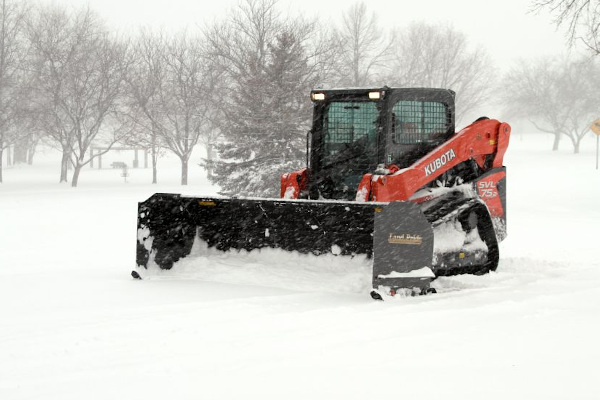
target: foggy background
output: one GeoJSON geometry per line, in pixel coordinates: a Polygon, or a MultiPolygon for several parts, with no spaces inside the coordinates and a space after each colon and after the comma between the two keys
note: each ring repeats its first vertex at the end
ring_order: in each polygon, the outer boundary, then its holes
{"type": "MultiPolygon", "coordinates": [[[[135,160],[126,167],[153,167],[152,184],[157,182],[159,159],[172,158],[180,162],[180,184],[187,185],[190,168],[204,168],[210,181],[219,185],[223,194],[277,197],[278,175],[302,167],[305,161],[305,134],[311,123],[311,106],[308,94],[312,88],[353,87],[440,87],[454,90],[457,95],[457,130],[483,115],[510,122],[516,135],[543,133],[552,140],[540,140],[540,146],[554,150],[569,148],[579,154],[582,143],[594,144],[588,127],[597,117],[598,103],[594,88],[599,79],[595,45],[585,38],[588,31],[595,35],[595,11],[588,1],[564,2],[555,0],[523,1],[513,0],[501,3],[426,1],[409,4],[381,0],[368,2],[244,0],[207,3],[188,0],[158,1],[44,0],[32,1],[2,0],[2,61],[0,69],[0,106],[3,117],[0,126],[0,183],[14,166],[34,163],[36,152],[50,149],[60,155],[56,166],[58,181],[77,186],[84,167],[100,167],[101,157],[119,151],[136,151],[135,160]]],[[[110,163],[114,169],[127,165],[110,163]]]]}

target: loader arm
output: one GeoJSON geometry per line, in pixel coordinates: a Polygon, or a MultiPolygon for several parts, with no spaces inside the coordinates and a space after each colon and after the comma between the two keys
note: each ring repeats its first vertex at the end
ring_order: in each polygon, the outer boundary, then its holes
{"type": "Polygon", "coordinates": [[[458,132],[453,137],[436,148],[409,167],[388,175],[367,174],[359,187],[358,192],[363,194],[363,200],[380,201],[384,202],[409,200],[418,190],[434,181],[441,175],[467,160],[472,159],[486,172],[493,169],[502,167],[503,157],[507,149],[510,135],[510,127],[507,123],[503,123],[493,119],[485,119],[477,121],[458,132]]]}

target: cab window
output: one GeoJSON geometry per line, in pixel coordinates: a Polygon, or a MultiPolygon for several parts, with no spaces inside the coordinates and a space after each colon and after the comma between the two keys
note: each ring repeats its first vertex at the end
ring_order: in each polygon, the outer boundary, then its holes
{"type": "Polygon", "coordinates": [[[392,115],[392,139],[395,144],[406,144],[435,143],[443,140],[450,124],[450,114],[448,108],[444,103],[427,101],[412,101],[402,100],[397,102],[393,108],[392,115]]]}
{"type": "MultiPolygon", "coordinates": [[[[348,152],[353,149],[365,154],[370,158],[376,156],[376,137],[379,112],[374,102],[365,102],[339,101],[328,104],[323,126],[323,161],[325,165],[335,162],[339,157],[338,153],[343,152],[348,152]]],[[[372,160],[374,164],[376,160],[372,160]]]]}

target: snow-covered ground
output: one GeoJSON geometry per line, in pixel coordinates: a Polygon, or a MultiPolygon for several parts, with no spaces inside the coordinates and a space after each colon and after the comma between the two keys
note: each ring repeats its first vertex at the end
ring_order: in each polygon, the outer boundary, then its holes
{"type": "MultiPolygon", "coordinates": [[[[370,271],[359,261],[347,264],[308,257],[247,257],[242,261],[230,255],[201,259],[207,272],[186,280],[185,267],[179,276],[136,281],[128,275],[135,263],[137,203],[155,192],[181,192],[175,160],[161,160],[160,185],[149,185],[151,170],[133,170],[125,184],[119,170],[84,170],[78,189],[58,184],[57,154],[40,154],[34,167],[6,168],[0,190],[0,399],[347,399],[382,398],[463,399],[600,399],[600,257],[600,171],[595,170],[595,140],[586,138],[581,155],[572,155],[568,149],[552,154],[549,136],[514,136],[505,161],[508,167],[508,238],[502,244],[499,271],[485,276],[466,276],[438,279],[439,294],[376,303],[368,294],[370,271]]],[[[207,183],[199,167],[191,167],[190,185],[185,193],[210,194],[216,190],[207,183]]]]}

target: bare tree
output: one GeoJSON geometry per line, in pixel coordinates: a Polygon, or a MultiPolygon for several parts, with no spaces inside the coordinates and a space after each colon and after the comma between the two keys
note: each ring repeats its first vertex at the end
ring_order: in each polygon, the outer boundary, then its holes
{"type": "Polygon", "coordinates": [[[194,148],[206,132],[211,129],[210,123],[211,99],[214,86],[218,80],[219,71],[210,68],[210,60],[206,58],[200,47],[200,39],[184,32],[167,40],[164,50],[163,59],[165,71],[164,84],[158,94],[154,122],[166,148],[179,157],[181,162],[181,185],[187,185],[189,160],[194,148]]]}
{"type": "Polygon", "coordinates": [[[0,184],[3,180],[2,171],[3,152],[6,148],[19,140],[22,133],[19,129],[20,123],[23,118],[23,106],[27,99],[25,82],[27,73],[25,67],[28,47],[25,42],[23,32],[25,16],[28,9],[26,4],[13,1],[1,0],[0,5],[0,184]]]}
{"type": "Polygon", "coordinates": [[[156,164],[161,148],[170,151],[179,157],[182,166],[181,173],[181,185],[187,185],[189,161],[195,146],[201,142],[207,147],[211,147],[214,133],[211,116],[215,109],[214,98],[215,87],[218,83],[219,71],[211,68],[211,62],[202,50],[202,38],[183,32],[175,35],[167,36],[163,32],[153,33],[143,31],[134,45],[134,61],[128,76],[128,83],[130,99],[130,117],[134,120],[139,134],[132,139],[152,150],[153,168],[153,183],[156,183],[156,164]]]}
{"type": "Polygon", "coordinates": [[[554,135],[553,150],[558,150],[561,137],[565,136],[569,138],[573,146],[574,153],[578,153],[582,139],[589,131],[589,127],[597,115],[600,104],[596,91],[596,86],[600,81],[600,68],[595,62],[585,59],[573,61],[564,57],[560,58],[543,58],[534,63],[523,61],[508,73],[503,86],[505,90],[503,99],[507,113],[515,117],[527,118],[537,129],[554,135]]]}
{"type": "Polygon", "coordinates": [[[38,122],[40,127],[44,132],[58,147],[62,152],[59,182],[68,182],[68,168],[71,158],[72,147],[74,143],[74,125],[68,121],[68,116],[64,114],[63,101],[65,97],[64,88],[69,66],[73,62],[77,52],[88,34],[89,24],[84,24],[85,14],[81,12],[74,16],[68,13],[66,9],[55,6],[37,7],[34,14],[28,19],[27,30],[29,40],[34,50],[35,87],[36,92],[33,98],[35,108],[39,117],[38,122]]]}
{"type": "Polygon", "coordinates": [[[560,27],[566,27],[569,45],[573,45],[577,40],[581,41],[584,45],[596,55],[600,54],[600,2],[593,0],[535,0],[532,2],[534,11],[540,11],[545,10],[550,12],[554,17],[555,24],[560,27]]]}
{"type": "Polygon", "coordinates": [[[166,71],[166,84],[160,92],[158,118],[160,122],[158,126],[160,134],[167,148],[180,158],[181,164],[181,185],[187,185],[189,160],[194,148],[206,132],[211,129],[209,116],[211,109],[210,99],[213,92],[213,88],[218,80],[219,71],[211,69],[209,60],[204,56],[199,45],[199,39],[184,33],[169,39],[164,56],[166,71]]]}
{"type": "Polygon", "coordinates": [[[62,8],[43,8],[30,28],[32,42],[37,52],[38,81],[40,89],[38,105],[45,115],[43,121],[50,136],[60,144],[63,152],[63,159],[61,171],[61,181],[66,181],[66,163],[71,162],[74,168],[71,186],[77,186],[81,169],[93,159],[105,153],[118,141],[122,139],[128,134],[129,130],[120,114],[119,103],[126,66],[126,46],[110,36],[97,15],[88,8],[76,10],[72,15],[62,8]],[[104,151],[91,155],[87,152],[95,141],[103,147],[104,151]]]}
{"type": "Polygon", "coordinates": [[[164,146],[158,129],[164,124],[159,119],[161,115],[159,106],[160,94],[166,84],[165,79],[166,70],[165,61],[166,44],[163,32],[153,34],[147,31],[142,31],[132,48],[132,62],[127,74],[128,114],[136,126],[130,142],[150,150],[151,154],[153,175],[152,183],[157,184],[157,165],[161,150],[164,146]]]}
{"type": "Polygon", "coordinates": [[[470,49],[466,36],[449,25],[444,26],[432,25],[422,22],[412,24],[398,33],[393,60],[390,64],[387,80],[391,86],[412,87],[418,86],[447,88],[454,90],[457,94],[457,120],[461,120],[468,113],[479,106],[488,99],[494,84],[493,79],[495,73],[491,60],[486,51],[480,48],[470,49]]]}
{"type": "Polygon", "coordinates": [[[385,66],[390,57],[390,52],[394,42],[393,35],[387,38],[379,25],[375,13],[368,14],[366,5],[362,2],[353,4],[343,15],[341,27],[335,30],[336,45],[339,50],[337,61],[337,84],[362,87],[371,84],[377,76],[378,68],[385,66]]]}
{"type": "Polygon", "coordinates": [[[89,47],[83,52],[82,57],[74,67],[72,72],[68,77],[68,99],[65,103],[65,113],[75,125],[74,134],[75,141],[72,150],[72,160],[74,168],[71,186],[76,187],[81,169],[93,159],[107,152],[116,143],[125,139],[131,133],[131,128],[123,117],[121,99],[126,68],[126,45],[110,38],[103,32],[89,43],[89,47]],[[87,153],[94,142],[102,145],[105,151],[92,155],[87,153]]]}

